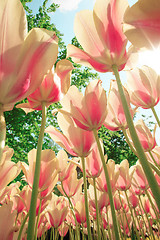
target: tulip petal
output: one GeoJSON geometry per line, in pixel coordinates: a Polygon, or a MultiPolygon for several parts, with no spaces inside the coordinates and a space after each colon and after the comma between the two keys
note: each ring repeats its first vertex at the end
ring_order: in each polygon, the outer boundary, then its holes
{"type": "Polygon", "coordinates": [[[62,133],[52,126],[50,126],[46,128],[45,132],[48,133],[53,140],[54,141],[68,152],[72,155],[75,156],[77,156],[77,154],[72,150],[70,145],[67,139],[62,133]]]}
{"type": "MultiPolygon", "coordinates": [[[[0,37],[1,41],[0,42],[0,72],[2,75],[11,73],[14,70],[19,54],[16,53],[20,53],[21,44],[24,40],[25,37],[27,33],[27,22],[25,12],[22,5],[20,1],[16,0],[1,0],[0,15],[0,37]],[[13,26],[14,23],[14,28],[13,26]]],[[[0,81],[1,83],[1,78],[0,81]]]]}
{"type": "Polygon", "coordinates": [[[124,23],[124,32],[127,37],[132,44],[140,48],[144,48],[143,47],[147,48],[152,49],[155,47],[159,46],[160,40],[160,0],[140,0],[130,8],[129,7],[125,13],[124,18],[125,25],[124,23]]]}

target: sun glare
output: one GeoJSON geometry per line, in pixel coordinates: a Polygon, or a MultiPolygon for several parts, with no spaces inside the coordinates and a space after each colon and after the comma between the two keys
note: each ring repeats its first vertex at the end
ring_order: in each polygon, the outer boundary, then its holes
{"type": "Polygon", "coordinates": [[[149,51],[144,51],[140,53],[139,54],[138,68],[139,67],[143,66],[141,65],[146,65],[152,68],[159,74],[160,74],[160,48],[156,48],[158,49],[155,49],[151,51],[147,50],[149,51]]]}

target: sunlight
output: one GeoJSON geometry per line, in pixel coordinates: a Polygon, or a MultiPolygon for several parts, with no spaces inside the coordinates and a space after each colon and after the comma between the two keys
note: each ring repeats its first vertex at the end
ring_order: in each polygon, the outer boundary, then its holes
{"type": "Polygon", "coordinates": [[[152,68],[159,74],[160,74],[160,48],[158,48],[151,51],[147,50],[147,51],[140,52],[139,55],[138,67],[141,67],[142,65],[146,65],[152,68]]]}

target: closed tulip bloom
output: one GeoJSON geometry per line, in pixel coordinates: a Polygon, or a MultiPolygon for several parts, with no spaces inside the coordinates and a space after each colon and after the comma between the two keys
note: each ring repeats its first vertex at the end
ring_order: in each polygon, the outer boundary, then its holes
{"type": "MultiPolygon", "coordinates": [[[[90,153],[85,159],[86,176],[89,178],[97,178],[101,173],[103,168],[101,159],[99,153],[97,145],[94,145],[94,146],[91,152],[90,153]]],[[[79,166],[82,172],[83,172],[83,169],[81,159],[80,162],[79,166]]],[[[102,150],[103,148],[103,143],[101,142],[102,150]]]]}
{"type": "Polygon", "coordinates": [[[63,132],[63,134],[55,128],[52,126],[47,127],[45,131],[45,132],[49,134],[53,140],[54,141],[67,151],[67,152],[73,156],[85,157],[89,154],[95,143],[94,136],[92,132],[86,131],[78,127],[77,126],[72,118],[66,114],[58,113],[57,117],[58,123],[60,127],[63,132]]]}
{"type": "Polygon", "coordinates": [[[63,150],[60,150],[57,155],[58,162],[59,166],[58,175],[58,181],[62,182],[63,181],[67,179],[76,168],[76,165],[70,162],[69,161],[67,153],[63,150]]]}
{"type": "Polygon", "coordinates": [[[130,203],[132,208],[136,208],[137,207],[139,203],[139,199],[136,195],[135,193],[130,191],[129,194],[128,199],[129,197],[129,201],[130,203]]]}
{"type": "Polygon", "coordinates": [[[47,212],[46,216],[48,220],[52,227],[56,228],[60,226],[65,219],[67,215],[68,211],[68,206],[64,198],[56,196],[55,194],[52,194],[52,198],[50,202],[50,203],[47,208],[47,212]]]}
{"type": "Polygon", "coordinates": [[[128,159],[127,161],[126,159],[122,161],[118,167],[119,171],[119,175],[118,179],[116,183],[116,188],[121,191],[125,191],[129,189],[131,185],[132,178],[134,171],[134,169],[133,168],[129,168],[129,166],[128,159]]]}
{"type": "Polygon", "coordinates": [[[106,109],[107,105],[107,100],[105,91],[102,86],[101,84],[101,80],[95,80],[90,82],[86,88],[84,96],[83,95],[78,89],[76,86],[71,86],[68,91],[67,93],[62,100],[61,103],[63,107],[61,111],[71,115],[78,127],[79,127],[85,130],[90,131],[94,129],[99,129],[102,125],[105,119],[107,113],[106,109]]]}
{"type": "Polygon", "coordinates": [[[125,0],[96,0],[93,11],[88,10],[84,10],[78,13],[75,18],[74,29],[75,35],[82,47],[84,49],[82,50],[72,45],[68,45],[68,57],[72,57],[73,61],[92,67],[97,71],[101,72],[105,72],[112,71],[112,65],[115,64],[117,65],[119,70],[123,69],[127,61],[128,57],[126,52],[126,48],[127,40],[123,33],[122,28],[123,16],[125,11],[128,6],[128,2],[125,0]]]}
{"type": "MultiPolygon", "coordinates": [[[[122,104],[121,101],[120,95],[119,93],[117,84],[115,80],[111,80],[109,94],[108,92],[107,105],[107,115],[103,125],[108,129],[112,131],[118,131],[122,129],[122,128],[126,128],[128,127],[122,104]]],[[[130,111],[133,117],[135,110],[132,110],[130,104],[130,100],[129,95],[127,90],[123,87],[124,92],[130,111]]]]}
{"type": "MultiPolygon", "coordinates": [[[[148,183],[147,179],[141,166],[138,161],[135,166],[134,164],[135,171],[134,169],[134,173],[132,179],[132,187],[134,187],[133,189],[138,188],[142,191],[139,192],[141,193],[147,189],[148,189],[149,186],[148,183]]],[[[139,194],[137,191],[136,194],[139,194]]]]}
{"type": "MultiPolygon", "coordinates": [[[[142,119],[141,119],[139,120],[135,123],[135,127],[138,137],[145,152],[151,151],[156,145],[155,135],[156,125],[155,126],[154,131],[152,136],[150,129],[147,127],[142,119]]],[[[129,138],[130,142],[132,142],[129,130],[127,128],[127,134],[129,138]]]]}
{"type": "Polygon", "coordinates": [[[70,176],[66,179],[62,181],[62,186],[58,185],[57,187],[60,192],[65,196],[65,194],[66,193],[69,198],[70,198],[75,195],[79,188],[82,188],[83,179],[81,178],[82,179],[77,179],[77,173],[75,169],[74,171],[72,171],[70,176]],[[62,187],[63,185],[63,189],[62,187]],[[64,188],[64,191],[63,190],[64,188]],[[65,191],[65,193],[64,192],[65,191]]]}
{"type": "MultiPolygon", "coordinates": [[[[98,189],[96,190],[97,194],[97,199],[99,211],[100,210],[104,209],[102,208],[105,207],[106,205],[106,208],[109,204],[109,197],[107,193],[105,192],[99,191],[98,189]]],[[[95,196],[94,191],[94,187],[90,184],[88,192],[89,198],[89,205],[91,205],[94,209],[95,211],[96,209],[95,196]]]]}
{"type": "MultiPolygon", "coordinates": [[[[115,165],[115,161],[110,159],[109,159],[106,165],[107,165],[107,168],[110,180],[112,191],[114,192],[116,187],[116,183],[119,175],[119,172],[115,165]]],[[[96,185],[98,190],[105,192],[108,192],[106,180],[104,171],[102,170],[101,174],[100,175],[96,180],[96,185]]]]}
{"type": "Polygon", "coordinates": [[[159,25],[160,19],[160,0],[139,0],[139,1],[135,3],[132,7],[127,9],[124,15],[124,32],[127,37],[132,44],[139,48],[143,48],[143,47],[151,49],[156,47],[159,46],[160,40],[160,23],[159,25]]]}
{"type": "Polygon", "coordinates": [[[63,96],[67,92],[70,85],[70,81],[71,81],[70,77],[73,66],[71,62],[67,60],[60,60],[57,64],[54,72],[53,68],[47,75],[45,75],[43,80],[40,86],[31,94],[27,97],[29,103],[25,103],[19,104],[15,107],[21,108],[25,111],[27,112],[35,110],[42,110],[42,103],[44,102],[46,106],[47,107],[48,107],[53,103],[57,102],[61,100],[63,96]]]}
{"type": "Polygon", "coordinates": [[[155,106],[159,102],[160,92],[160,76],[151,68],[147,66],[143,66],[140,68],[134,68],[134,69],[127,72],[127,89],[129,93],[130,97],[130,100],[132,104],[138,107],[143,107],[141,108],[147,109],[155,106]]]}
{"type": "Polygon", "coordinates": [[[75,212],[75,216],[78,223],[80,224],[84,224],[86,221],[86,217],[85,204],[85,200],[84,195],[79,195],[79,199],[80,200],[76,201],[74,208],[75,212]]]}
{"type": "MultiPolygon", "coordinates": [[[[50,193],[53,189],[58,180],[58,161],[53,150],[45,149],[47,150],[42,150],[41,157],[41,163],[40,174],[39,185],[38,190],[42,198],[43,197],[44,197],[50,193]]],[[[29,165],[23,162],[21,164],[23,172],[24,172],[26,181],[27,181],[31,188],[32,188],[34,175],[36,158],[36,149],[32,149],[29,153],[28,155],[28,159],[29,165]]]]}
{"type": "Polygon", "coordinates": [[[3,111],[7,110],[11,110],[16,102],[22,100],[34,91],[39,85],[43,79],[44,74],[46,74],[48,70],[50,70],[57,58],[58,50],[58,39],[54,33],[44,29],[33,28],[27,35],[27,24],[25,12],[20,1],[18,0],[3,0],[0,4],[0,49],[1,60],[0,69],[0,103],[2,106],[3,111]]]}

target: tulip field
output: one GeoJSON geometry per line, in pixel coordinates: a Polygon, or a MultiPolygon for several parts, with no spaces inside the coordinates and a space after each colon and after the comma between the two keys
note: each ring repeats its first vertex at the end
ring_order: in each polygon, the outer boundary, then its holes
{"type": "MultiPolygon", "coordinates": [[[[26,9],[22,0],[0,0],[0,7],[0,240],[55,240],[60,239],[81,240],[120,240],[124,239],[139,240],[151,239],[156,240],[160,239],[160,147],[156,138],[156,132],[160,127],[160,122],[157,109],[160,98],[160,75],[156,70],[146,65],[138,68],[138,60],[141,53],[147,51],[155,51],[160,48],[160,0],[139,0],[131,7],[127,0],[96,0],[92,10],[82,10],[75,15],[74,30],[78,45],[68,44],[65,57],[59,57],[60,41],[55,31],[42,28],[34,27],[28,31],[26,9]],[[22,110],[31,116],[36,111],[40,113],[41,124],[38,130],[38,140],[33,148],[26,154],[27,161],[13,158],[16,149],[14,145],[8,146],[7,136],[12,132],[7,127],[6,114],[14,109],[22,110]],[[100,137],[100,131],[102,127],[111,132],[121,132],[126,144],[137,160],[133,165],[129,159],[123,159],[118,163],[108,157],[104,139],[100,137]],[[71,80],[76,67],[81,65],[87,67],[98,73],[104,74],[110,83],[109,91],[104,90],[102,79],[91,79],[87,85],[82,91],[71,80]],[[135,121],[136,112],[149,109],[155,122],[152,131],[143,118],[135,121]],[[60,105],[52,111],[56,123],[47,124],[48,109],[56,103],[60,105]],[[51,145],[44,149],[44,138],[46,134],[50,139],[51,145]],[[125,73],[127,81],[124,85],[121,76],[121,72],[125,73]],[[112,79],[107,78],[107,73],[112,73],[112,79]],[[57,152],[52,149],[57,146],[57,152]]],[[[36,125],[37,120],[33,116],[32,123],[36,125]]],[[[16,116],[13,121],[18,124],[16,116]]],[[[36,134],[32,133],[33,140],[36,134]]]]}

